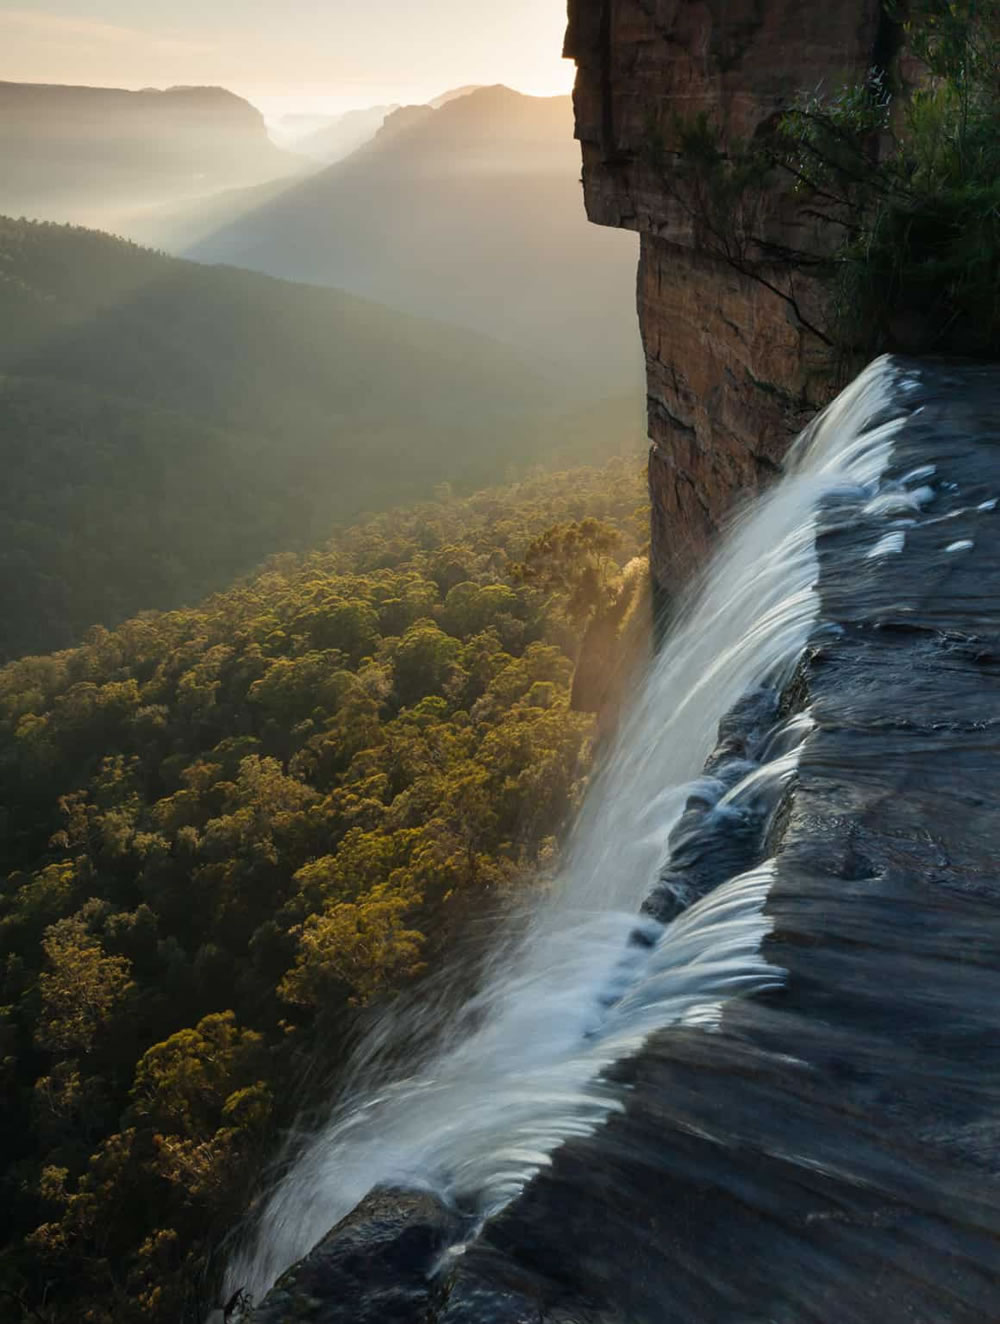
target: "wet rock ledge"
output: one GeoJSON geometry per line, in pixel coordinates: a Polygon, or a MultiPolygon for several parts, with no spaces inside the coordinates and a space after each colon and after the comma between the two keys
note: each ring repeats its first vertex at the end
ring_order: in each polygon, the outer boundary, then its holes
{"type": "Polygon", "coordinates": [[[892,474],[934,464],[934,499],[908,528],[902,553],[869,558],[872,528],[828,526],[819,538],[823,616],[839,628],[818,633],[796,676],[795,699],[815,719],[773,848],[777,872],[766,910],[773,925],[764,956],[787,973],[781,988],[728,1004],[719,1029],[667,1028],[614,1072],[625,1108],[590,1138],[576,1140],[457,1256],[450,1251],[469,1234],[460,1217],[428,1193],[377,1191],[281,1281],[253,1317],[260,1324],[419,1321],[423,1324],[880,1324],[976,1324],[1000,1317],[1000,513],[990,502],[1000,495],[1000,371],[926,363],[912,368],[898,407],[912,416],[896,443],[892,474]]]}

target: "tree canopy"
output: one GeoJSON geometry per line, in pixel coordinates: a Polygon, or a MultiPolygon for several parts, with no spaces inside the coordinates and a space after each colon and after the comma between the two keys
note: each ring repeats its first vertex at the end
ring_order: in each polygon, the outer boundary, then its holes
{"type": "Polygon", "coordinates": [[[76,649],[15,661],[0,671],[0,827],[5,876],[0,889],[0,1009],[4,1252],[0,1266],[4,1318],[98,1324],[202,1319],[217,1287],[215,1248],[244,1212],[281,1131],[335,1073],[357,1017],[444,964],[462,933],[544,878],[585,784],[594,736],[593,717],[569,702],[582,639],[604,621],[603,636],[622,628],[641,542],[639,466],[621,459],[599,469],[536,477],[514,486],[391,512],[345,529],[312,555],[275,557],[258,573],[195,607],[133,617],[112,631],[95,626],[76,649]]]}

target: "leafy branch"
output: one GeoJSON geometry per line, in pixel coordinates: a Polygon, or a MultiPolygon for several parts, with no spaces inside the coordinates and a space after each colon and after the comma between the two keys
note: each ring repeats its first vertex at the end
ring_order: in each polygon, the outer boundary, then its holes
{"type": "Polygon", "coordinates": [[[907,47],[921,69],[917,87],[903,94],[881,70],[826,96],[821,89],[805,93],[750,141],[727,141],[706,114],[672,121],[670,150],[653,129],[647,135],[648,157],[693,228],[700,247],[773,292],[791,308],[801,325],[847,364],[884,349],[944,350],[994,358],[1000,350],[1000,167],[1000,0],[912,0],[902,25],[907,47]],[[795,273],[808,271],[825,278],[830,294],[821,324],[803,316],[792,287],[795,273]],[[778,243],[769,235],[776,213],[811,225],[815,246],[778,243]]]}

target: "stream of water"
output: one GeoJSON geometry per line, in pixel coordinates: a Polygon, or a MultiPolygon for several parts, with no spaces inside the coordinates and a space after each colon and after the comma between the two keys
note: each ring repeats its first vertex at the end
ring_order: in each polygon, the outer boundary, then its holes
{"type": "Polygon", "coordinates": [[[636,1051],[651,1033],[678,1022],[713,1026],[727,1000],[779,983],[783,974],[761,954],[772,865],[765,861],[725,882],[664,926],[639,914],[669,858],[671,833],[694,792],[720,817],[767,792],[772,801],[794,777],[798,753],[809,732],[808,714],[767,732],[727,784],[702,775],[721,720],[741,698],[764,684],[780,689],[818,627],[816,528],[820,509],[873,521],[876,539],[890,512],[920,503],[915,484],[880,487],[903,416],[891,417],[887,402],[901,370],[879,359],[800,438],[781,482],[735,521],[714,560],[686,599],[586,799],[554,885],[538,893],[529,922],[498,948],[474,998],[433,1031],[433,1047],[400,1069],[399,1037],[414,1030],[413,1018],[440,1016],[434,1004],[384,1018],[361,1047],[328,1120],[310,1139],[264,1205],[252,1234],[229,1266],[229,1289],[244,1288],[257,1300],[376,1184],[428,1186],[485,1219],[510,1202],[566,1139],[595,1131],[621,1104],[605,1069],[636,1051]]]}

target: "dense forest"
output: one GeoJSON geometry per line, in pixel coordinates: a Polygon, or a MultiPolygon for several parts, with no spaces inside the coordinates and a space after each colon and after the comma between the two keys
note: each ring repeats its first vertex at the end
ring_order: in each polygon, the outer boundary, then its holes
{"type": "Polygon", "coordinates": [[[223,587],[276,551],[314,547],[345,519],[429,496],[442,481],[466,492],[557,457],[583,464],[615,448],[633,448],[642,428],[634,402],[606,401],[575,415],[563,414],[568,399],[511,350],[468,331],[405,315],[333,290],[296,285],[230,268],[211,268],[173,259],[93,231],[0,219],[0,656],[0,660],[73,644],[94,622],[112,626],[141,609],[179,607],[223,587]]]}
{"type": "Polygon", "coordinates": [[[77,649],[10,663],[0,674],[0,838],[9,873],[0,894],[0,1027],[3,1082],[0,1294],[2,1318],[56,1324],[199,1321],[218,1293],[219,1242],[248,1208],[266,1159],[295,1115],[335,1073],[353,1028],[369,1009],[442,967],[459,939],[520,891],[543,884],[588,772],[600,684],[642,618],[642,485],[636,460],[622,460],[378,516],[342,530],[319,552],[275,557],[259,573],[196,607],[137,616],[113,631],[94,626],[77,649]]]}

